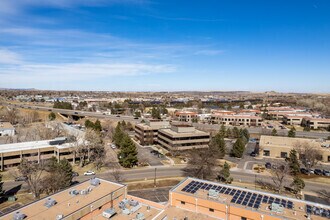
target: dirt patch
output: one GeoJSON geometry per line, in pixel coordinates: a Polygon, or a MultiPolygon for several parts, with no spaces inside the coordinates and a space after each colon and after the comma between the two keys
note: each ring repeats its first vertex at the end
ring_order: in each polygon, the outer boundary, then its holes
{"type": "MultiPolygon", "coordinates": [[[[152,180],[146,180],[148,181],[143,180],[145,181],[133,182],[127,182],[129,192],[130,190],[149,189],[154,188],[154,181],[152,180]]],[[[156,187],[166,187],[173,186],[177,184],[183,179],[184,179],[182,176],[181,178],[177,178],[161,179],[157,179],[156,183],[156,187]]]]}

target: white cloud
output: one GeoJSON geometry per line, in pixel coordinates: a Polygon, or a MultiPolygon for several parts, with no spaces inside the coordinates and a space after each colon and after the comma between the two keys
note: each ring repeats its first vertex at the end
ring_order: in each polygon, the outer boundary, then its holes
{"type": "Polygon", "coordinates": [[[0,47],[0,64],[17,64],[22,62],[21,57],[20,55],[14,52],[7,49],[1,49],[0,47]]]}
{"type": "Polygon", "coordinates": [[[210,55],[208,56],[216,55],[224,53],[224,50],[218,50],[206,49],[204,50],[200,50],[195,52],[194,54],[197,55],[210,55]]]}
{"type": "MultiPolygon", "coordinates": [[[[26,85],[38,83],[60,82],[91,81],[103,78],[108,79],[114,76],[133,76],[153,74],[170,73],[175,71],[175,67],[171,65],[150,64],[142,63],[74,63],[70,64],[24,64],[4,69],[0,69],[1,78],[6,79],[1,81],[2,83],[17,84],[25,83],[26,85]]],[[[0,88],[6,85],[2,86],[0,82],[0,88]]]]}

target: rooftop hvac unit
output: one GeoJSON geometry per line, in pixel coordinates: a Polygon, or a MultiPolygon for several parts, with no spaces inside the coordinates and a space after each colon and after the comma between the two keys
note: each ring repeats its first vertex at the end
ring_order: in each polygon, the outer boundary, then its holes
{"type": "Polygon", "coordinates": [[[213,189],[210,189],[208,193],[208,196],[213,198],[217,198],[219,196],[219,192],[213,189]]]}
{"type": "Polygon", "coordinates": [[[51,198],[47,198],[45,204],[44,202],[44,206],[48,207],[49,208],[53,206],[57,203],[56,200],[55,200],[51,198]]]}
{"type": "Polygon", "coordinates": [[[122,208],[122,213],[126,215],[129,215],[131,213],[129,209],[125,208],[123,210],[122,208]]]}
{"type": "Polygon", "coordinates": [[[134,213],[139,210],[142,206],[143,205],[138,205],[134,207],[129,211],[132,213],[134,213]]]}
{"type": "Polygon", "coordinates": [[[126,207],[126,205],[122,200],[119,204],[119,208],[121,209],[125,209],[126,207]]]}
{"type": "Polygon", "coordinates": [[[74,189],[68,192],[70,193],[68,194],[73,195],[79,195],[79,191],[74,189]]]}
{"type": "Polygon", "coordinates": [[[100,179],[96,178],[94,178],[90,180],[90,184],[94,186],[96,186],[100,185],[100,179]]]}
{"type": "Polygon", "coordinates": [[[145,220],[145,217],[143,213],[137,213],[136,218],[136,220],[145,220]]]}
{"type": "Polygon", "coordinates": [[[15,212],[13,216],[13,220],[22,220],[27,217],[26,215],[18,211],[16,212],[15,212]]]}
{"type": "Polygon", "coordinates": [[[86,190],[81,190],[80,193],[82,195],[87,195],[88,193],[88,191],[86,190]]]}
{"type": "Polygon", "coordinates": [[[116,214],[116,213],[115,209],[111,208],[104,210],[102,214],[102,216],[109,219],[116,214]]]}
{"type": "Polygon", "coordinates": [[[56,216],[56,220],[62,220],[64,217],[64,215],[60,214],[56,216]]]}
{"type": "Polygon", "coordinates": [[[139,203],[139,202],[135,200],[130,200],[129,203],[129,205],[134,207],[140,204],[139,203]]]}

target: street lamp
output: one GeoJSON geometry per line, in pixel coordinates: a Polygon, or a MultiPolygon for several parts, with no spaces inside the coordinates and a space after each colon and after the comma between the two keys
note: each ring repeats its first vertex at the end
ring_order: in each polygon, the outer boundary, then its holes
{"type": "Polygon", "coordinates": [[[156,174],[157,168],[155,168],[154,179],[154,187],[156,187],[156,174]]]}

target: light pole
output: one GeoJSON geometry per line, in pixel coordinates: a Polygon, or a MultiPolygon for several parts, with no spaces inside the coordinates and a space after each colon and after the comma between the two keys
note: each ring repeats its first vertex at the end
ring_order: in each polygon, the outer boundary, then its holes
{"type": "Polygon", "coordinates": [[[156,187],[156,174],[157,168],[155,168],[154,179],[154,187],[156,187]]]}

